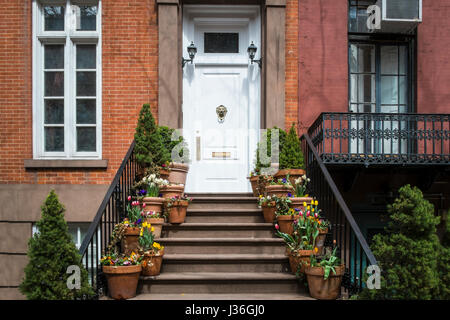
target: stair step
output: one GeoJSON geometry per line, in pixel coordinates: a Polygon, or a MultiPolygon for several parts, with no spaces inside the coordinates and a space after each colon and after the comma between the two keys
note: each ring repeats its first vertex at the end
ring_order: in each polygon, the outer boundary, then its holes
{"type": "Polygon", "coordinates": [[[240,237],[232,238],[218,238],[213,237],[209,238],[162,238],[158,239],[158,242],[165,246],[165,253],[168,254],[249,254],[284,254],[285,250],[283,239],[277,238],[244,238],[240,237]]]}
{"type": "Polygon", "coordinates": [[[209,197],[215,198],[222,197],[253,197],[253,194],[250,192],[235,193],[231,192],[232,193],[185,193],[190,197],[200,197],[204,198],[209,197]]]}
{"type": "Polygon", "coordinates": [[[186,223],[221,223],[225,222],[244,223],[260,223],[264,222],[262,210],[258,208],[240,209],[223,209],[219,210],[205,209],[191,209],[189,208],[187,212],[186,223]]]}
{"type": "Polygon", "coordinates": [[[163,231],[165,237],[188,238],[194,237],[199,238],[203,238],[220,237],[224,238],[244,236],[251,238],[257,238],[272,237],[274,234],[274,226],[270,223],[232,223],[228,222],[226,223],[185,223],[177,225],[171,224],[164,224],[163,231]]]}
{"type": "Polygon", "coordinates": [[[193,200],[189,207],[191,209],[208,209],[212,210],[233,209],[246,209],[257,208],[257,198],[252,196],[237,196],[225,195],[219,196],[215,195],[213,196],[192,196],[193,200]]]}
{"type": "Polygon", "coordinates": [[[314,300],[309,294],[303,293],[295,293],[289,294],[283,293],[271,294],[264,294],[248,293],[242,294],[236,293],[231,295],[229,294],[219,294],[221,293],[214,294],[208,293],[200,294],[196,293],[166,294],[154,294],[144,293],[139,295],[129,300],[314,300]]]}
{"type": "Polygon", "coordinates": [[[299,282],[294,275],[286,273],[272,272],[262,272],[258,273],[252,272],[230,272],[226,273],[220,272],[181,272],[179,273],[162,273],[158,276],[148,277],[141,276],[138,288],[138,293],[169,293],[173,294],[192,293],[296,293],[305,293],[305,288],[299,282]]]}
{"type": "Polygon", "coordinates": [[[290,272],[288,258],[282,254],[165,254],[163,259],[162,272],[181,272],[188,270],[191,272],[276,272],[290,272]]]}

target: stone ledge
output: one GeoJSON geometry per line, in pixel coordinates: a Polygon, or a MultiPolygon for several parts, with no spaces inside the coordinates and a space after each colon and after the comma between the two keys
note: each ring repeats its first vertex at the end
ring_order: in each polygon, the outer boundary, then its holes
{"type": "Polygon", "coordinates": [[[34,169],[57,168],[83,168],[90,169],[95,168],[106,169],[108,165],[108,160],[50,160],[42,159],[44,160],[30,159],[24,159],[24,167],[27,169],[34,169]]]}

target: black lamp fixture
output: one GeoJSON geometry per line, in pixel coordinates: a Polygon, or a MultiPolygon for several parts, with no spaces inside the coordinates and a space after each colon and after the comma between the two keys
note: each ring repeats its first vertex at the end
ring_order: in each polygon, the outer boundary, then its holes
{"type": "Polygon", "coordinates": [[[187,62],[191,62],[192,65],[195,55],[197,52],[197,48],[194,44],[192,40],[191,43],[187,48],[187,50],[190,59],[184,59],[186,58],[182,57],[182,65],[183,69],[184,67],[187,62]]]}
{"type": "Polygon", "coordinates": [[[262,58],[261,58],[258,60],[256,60],[254,59],[257,51],[257,48],[253,42],[253,40],[247,50],[248,54],[252,64],[255,62],[259,65],[260,69],[262,66],[262,58]]]}

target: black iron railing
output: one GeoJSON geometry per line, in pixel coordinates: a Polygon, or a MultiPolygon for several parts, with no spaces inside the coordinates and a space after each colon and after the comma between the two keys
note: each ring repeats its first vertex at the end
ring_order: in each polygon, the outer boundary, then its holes
{"type": "Polygon", "coordinates": [[[450,114],[397,114],[375,113],[322,113],[309,129],[308,133],[323,162],[327,164],[363,164],[367,166],[379,164],[424,165],[447,165],[450,161],[450,114]]]}
{"type": "Polygon", "coordinates": [[[346,267],[346,272],[344,276],[343,287],[347,289],[349,293],[353,294],[365,286],[364,279],[366,268],[371,265],[376,265],[377,262],[367,243],[367,242],[332,178],[329,172],[320,157],[308,134],[304,134],[301,138],[306,164],[307,174],[311,181],[309,188],[310,192],[318,199],[320,207],[325,217],[331,222],[331,229],[326,238],[326,245],[330,246],[333,240],[336,240],[336,244],[340,252],[340,256],[346,267]]]}
{"type": "Polygon", "coordinates": [[[135,159],[134,148],[136,142],[133,141],[106,194],[88,230],[79,250],[82,257],[82,262],[88,272],[89,278],[89,282],[97,293],[97,297],[105,293],[106,285],[100,266],[100,256],[105,250],[109,243],[115,224],[119,223],[125,216],[126,212],[126,203],[128,195],[130,195],[132,187],[135,182],[138,165],[135,159]]]}

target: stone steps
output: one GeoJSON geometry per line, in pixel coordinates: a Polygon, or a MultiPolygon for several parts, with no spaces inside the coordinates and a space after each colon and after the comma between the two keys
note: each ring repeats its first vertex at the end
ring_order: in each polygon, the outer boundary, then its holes
{"type": "Polygon", "coordinates": [[[230,238],[236,238],[244,235],[245,237],[252,238],[263,238],[272,237],[274,228],[273,224],[269,223],[184,223],[179,225],[168,224],[164,224],[163,228],[165,237],[170,238],[172,237],[177,238],[190,238],[194,237],[199,238],[209,238],[213,237],[230,238]]]}
{"type": "Polygon", "coordinates": [[[211,223],[223,223],[227,222],[240,223],[263,223],[264,221],[261,209],[257,208],[239,209],[223,209],[219,210],[209,209],[194,209],[188,208],[187,214],[185,222],[188,223],[203,223],[207,221],[211,223]]]}

